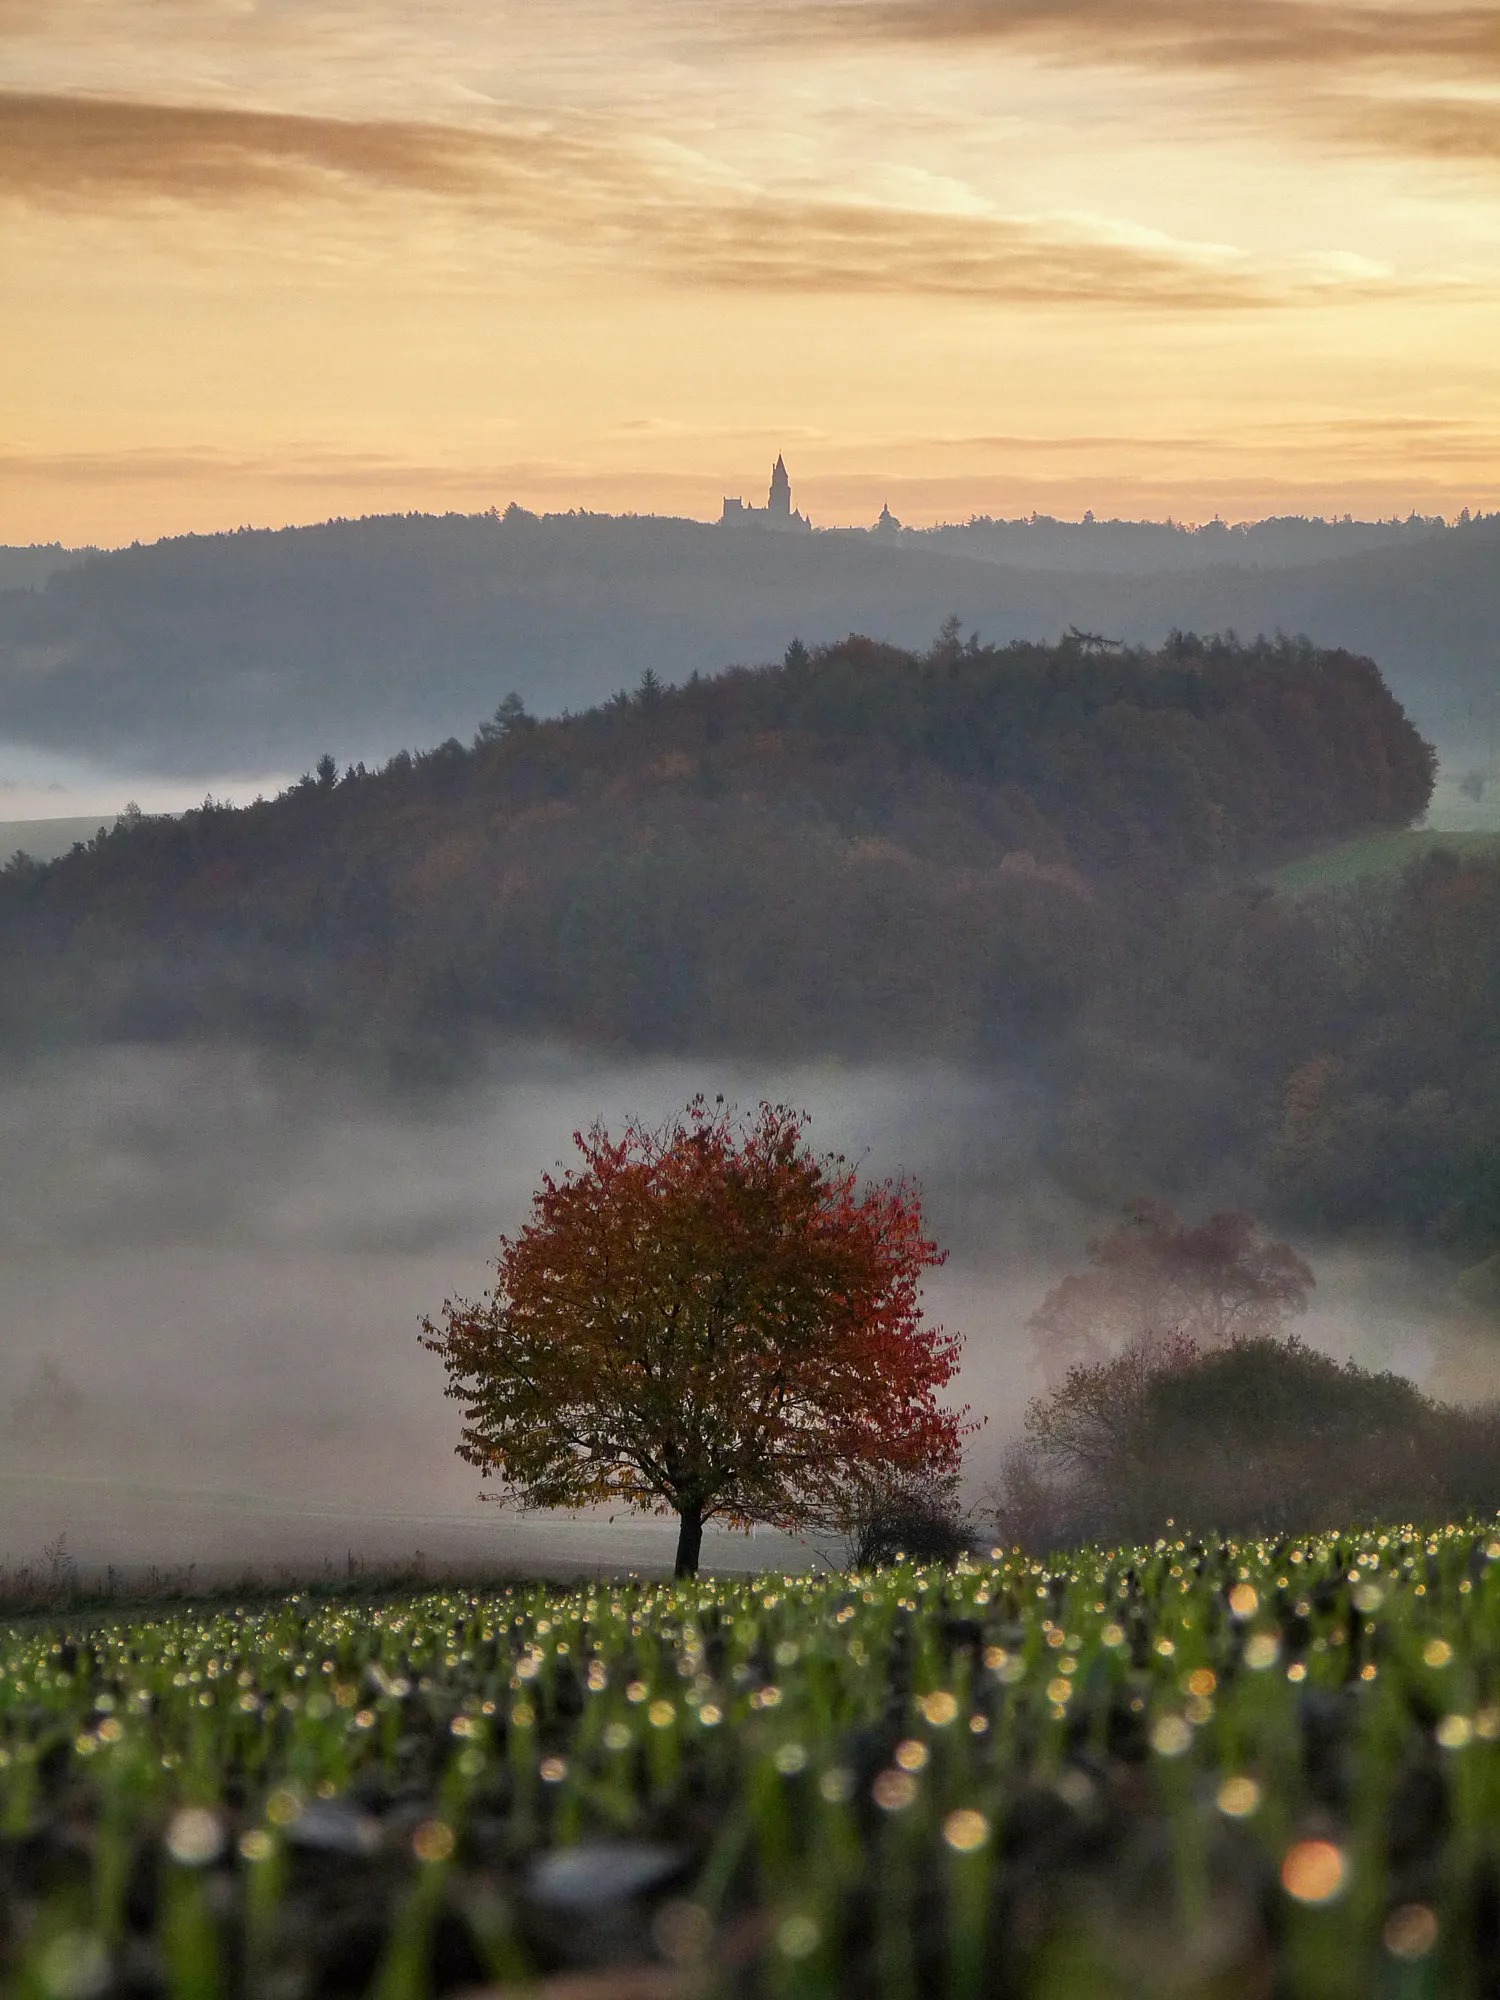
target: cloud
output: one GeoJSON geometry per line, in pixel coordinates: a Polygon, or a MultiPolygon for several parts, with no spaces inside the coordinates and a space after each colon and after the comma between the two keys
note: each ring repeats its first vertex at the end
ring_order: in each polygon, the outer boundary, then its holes
{"type": "Polygon", "coordinates": [[[782,194],[762,194],[693,209],[675,219],[658,240],[658,254],[669,267],[724,286],[812,292],[934,294],[1032,304],[1116,303],[1152,307],[1219,309],[1274,303],[1275,288],[1240,259],[1199,254],[1190,246],[1138,245],[1045,220],[944,214],[782,194]]]}
{"type": "Polygon", "coordinates": [[[255,453],[208,447],[39,452],[0,449],[0,476],[96,485],[157,483],[170,487],[200,479],[273,478],[280,484],[324,486],[332,483],[352,489],[367,485],[384,488],[417,477],[427,486],[446,479],[467,489],[491,468],[415,461],[393,455],[330,448],[317,440],[293,438],[255,453]]]}
{"type": "Polygon", "coordinates": [[[760,187],[712,170],[703,162],[590,117],[466,125],[363,119],[15,92],[0,95],[0,182],[12,203],[115,212],[169,203],[221,208],[250,202],[268,208],[378,197],[383,240],[400,226],[389,205],[392,194],[435,200],[584,260],[620,262],[659,281],[708,288],[832,294],[900,294],[1000,300],[1025,305],[1108,303],[1152,309],[1220,311],[1390,290],[1382,273],[1313,261],[1271,270],[1221,245],[1195,245],[1093,216],[1011,216],[852,198],[803,187],[760,187]]]}
{"type": "Polygon", "coordinates": [[[1454,164],[1500,164],[1500,100],[1434,93],[1373,101],[1351,111],[1349,107],[1329,107],[1328,121],[1340,124],[1346,142],[1454,164]]]}
{"type": "Polygon", "coordinates": [[[144,198],[207,202],[329,193],[360,187],[446,197],[501,193],[509,181],[522,188],[539,178],[554,180],[578,154],[554,133],[522,130],[498,133],[420,121],[342,118],[67,94],[0,92],[0,186],[12,201],[115,207],[144,198]]]}
{"type": "Polygon", "coordinates": [[[1409,71],[1412,64],[1435,65],[1469,74],[1500,71],[1500,17],[1492,6],[1327,4],[1327,0],[1236,0],[1236,5],[1204,4],[1204,0],[868,0],[859,0],[825,14],[847,32],[861,29],[921,40],[1000,43],[1083,62],[1235,71],[1271,69],[1298,73],[1376,66],[1409,71]]]}
{"type": "Polygon", "coordinates": [[[957,48],[985,47],[1077,69],[1100,67],[1169,74],[1196,73],[1247,87],[1239,109],[1264,122],[1290,123],[1345,148],[1456,161],[1500,158],[1500,101],[1485,93],[1500,84],[1500,11],[1491,5],[1343,4],[1341,0],[1235,0],[1235,5],[1194,0],[851,0],[803,18],[833,33],[957,48]]]}

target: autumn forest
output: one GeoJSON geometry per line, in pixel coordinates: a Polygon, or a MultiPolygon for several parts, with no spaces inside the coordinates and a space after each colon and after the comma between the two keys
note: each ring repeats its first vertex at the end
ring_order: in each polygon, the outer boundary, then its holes
{"type": "Polygon", "coordinates": [[[53,1043],[248,1038],[280,1048],[321,1048],[395,1076],[455,1078],[500,1038],[558,1038],[630,1052],[951,1056],[993,1067],[1021,1066],[1051,1094],[1047,1167],[1089,1202],[1107,1206],[1145,1191],[1173,1200],[1211,1180],[1294,1227],[1387,1228],[1478,1262],[1500,1247],[1500,942],[1500,864],[1437,853],[1396,881],[1293,895],[1271,884],[1275,864],[1362,829],[1407,825],[1427,803],[1434,760],[1368,660],[1299,643],[1175,637],[1158,653],[1129,652],[1075,632],[1059,646],[986,646],[950,625],[922,655],[859,639],[789,651],[783,664],[664,687],[653,676],[590,712],[539,722],[509,697],[472,740],[341,772],[332,756],[278,798],[162,819],[133,814],[51,867],[16,858],[0,879],[0,927],[9,967],[2,1032],[15,1053],[53,1043]]]}

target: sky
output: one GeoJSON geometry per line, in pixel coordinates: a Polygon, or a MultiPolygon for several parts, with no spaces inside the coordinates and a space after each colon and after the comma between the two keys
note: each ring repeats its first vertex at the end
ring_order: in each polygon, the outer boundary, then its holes
{"type": "Polygon", "coordinates": [[[1379,515],[1500,506],[1500,6],[1385,0],[567,0],[0,0],[0,541],[93,543],[410,508],[573,507],[715,516],[725,492],[759,500],[778,449],[815,524],[871,521],[885,500],[910,523],[1033,511],[1206,519],[1307,511],[1379,515]]]}

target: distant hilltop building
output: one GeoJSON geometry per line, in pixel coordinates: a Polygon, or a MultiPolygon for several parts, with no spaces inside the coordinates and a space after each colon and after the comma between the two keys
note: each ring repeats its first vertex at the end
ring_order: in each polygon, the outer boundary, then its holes
{"type": "Polygon", "coordinates": [[[746,505],[740,497],[723,497],[721,524],[779,531],[810,532],[810,520],[791,506],[791,486],[782,455],[778,455],[771,477],[767,503],[763,508],[746,505]]]}

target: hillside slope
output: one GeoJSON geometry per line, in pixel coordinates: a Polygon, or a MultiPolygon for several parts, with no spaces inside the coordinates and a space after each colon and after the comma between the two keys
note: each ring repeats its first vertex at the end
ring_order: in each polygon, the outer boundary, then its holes
{"type": "Polygon", "coordinates": [[[854,640],[781,666],[666,690],[654,682],[569,722],[537,723],[510,705],[467,750],[455,741],[374,772],[333,768],[249,809],[208,806],[176,820],[135,817],[49,867],[21,861],[0,871],[0,1055],[28,1075],[48,1043],[256,1043],[387,1077],[466,1080],[508,1039],[694,1057],[709,1083],[735,1062],[872,1058],[1002,1076],[1020,1087],[1040,1175],[1099,1208],[1148,1192],[1176,1202],[1247,1204],[1303,1227],[1407,1232],[1477,1262],[1500,1243],[1500,861],[1438,849],[1399,878],[1294,895],[1265,884],[1275,862],[1420,813],[1431,782],[1431,756],[1367,661],[1290,645],[1178,647],[1156,656],[942,644],[921,657],[854,640]]]}
{"type": "Polygon", "coordinates": [[[1118,655],[1084,647],[979,649],[952,638],[919,658],[862,639],[667,692],[655,682],[569,722],[537,723],[511,707],[465,751],[457,742],[338,780],[330,759],[318,778],[244,811],[210,807],[174,822],[135,818],[47,869],[19,862],[0,877],[0,938],[15,971],[5,1000],[16,1036],[70,1020],[83,1032],[462,1040],[469,1031],[567,1032],[649,1048],[706,1042],[827,1047],[982,1041],[994,1026],[1052,1032],[1102,976],[1134,923],[1176,885],[1243,871],[1360,828],[1405,824],[1427,803],[1432,759],[1368,661],[1296,647],[1178,646],[1163,655],[1118,655]]]}
{"type": "Polygon", "coordinates": [[[0,739],[90,756],[120,771],[196,776],[306,768],[325,746],[344,760],[381,760],[403,745],[462,731],[512,688],[543,714],[591,705],[651,670],[669,683],[737,661],[778,659],[792,639],[858,628],[897,645],[924,646],[949,612],[993,642],[1059,637],[1071,626],[1154,647],[1174,629],[1299,633],[1375,657],[1425,735],[1466,755],[1500,748],[1500,518],[1414,536],[1387,549],[1288,570],[1225,566],[1179,575],[1062,574],[946,553],[927,539],[840,534],[801,537],[730,531],[685,521],[523,515],[389,518],[310,528],[179,540],[92,557],[51,577],[43,589],[0,593],[0,739]]]}

